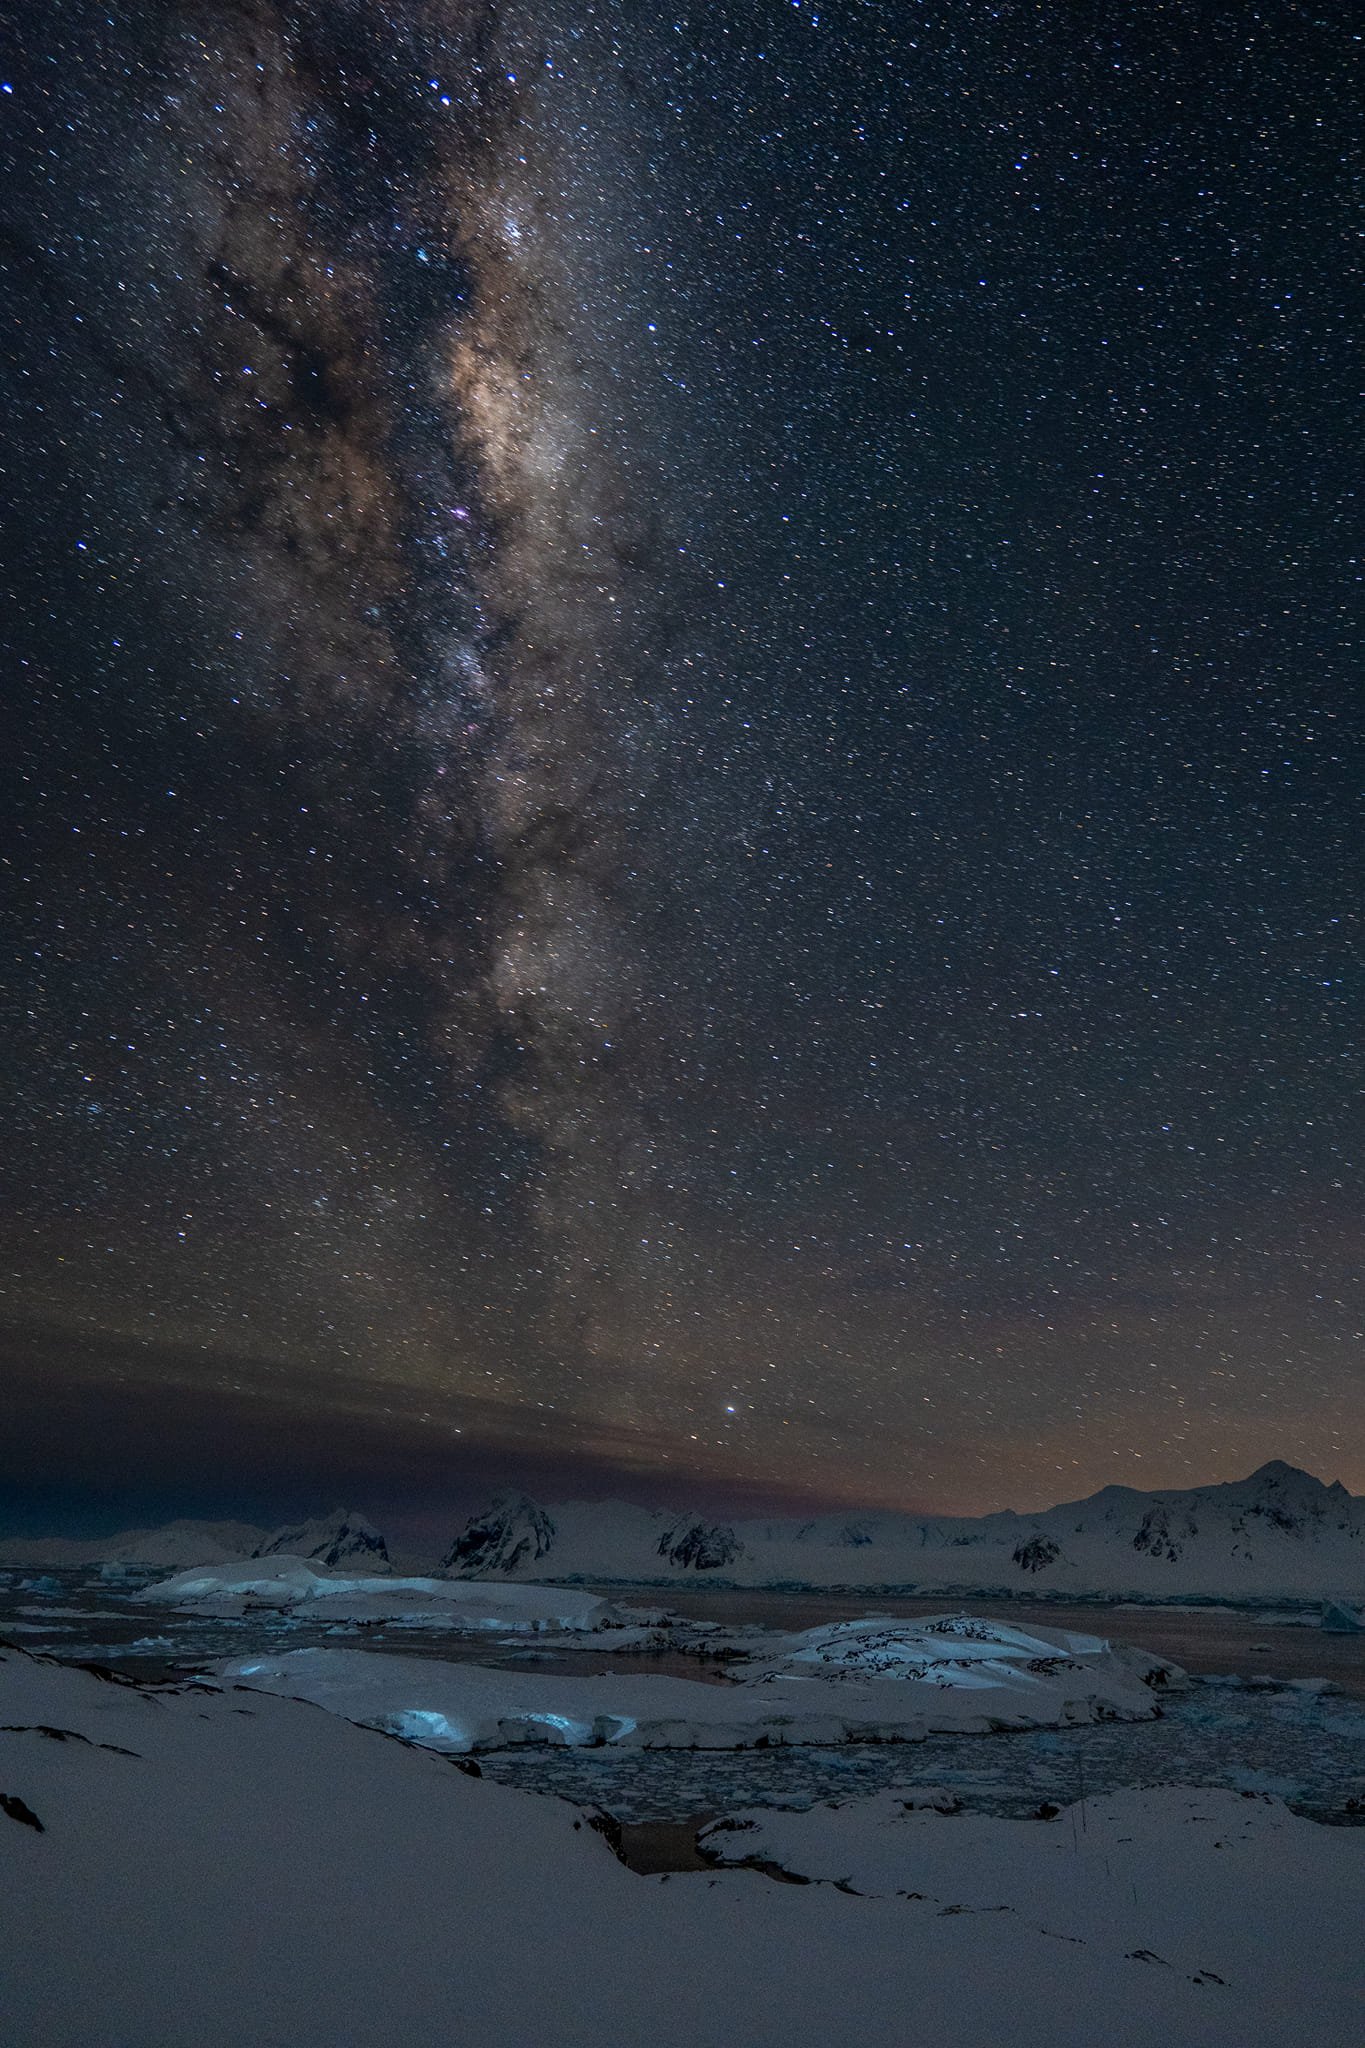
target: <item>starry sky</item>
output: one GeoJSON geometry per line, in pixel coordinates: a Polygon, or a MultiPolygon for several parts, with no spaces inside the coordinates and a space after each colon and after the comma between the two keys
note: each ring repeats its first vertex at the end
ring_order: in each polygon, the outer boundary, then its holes
{"type": "Polygon", "coordinates": [[[5,321],[4,1147],[0,1147],[0,1477],[13,1503],[293,1506],[434,1502],[508,1478],[536,1489],[734,1506],[828,1501],[963,1511],[1237,1476],[1275,1455],[1365,1491],[1360,1225],[1363,710],[1359,678],[1359,29],[1346,5],[727,0],[670,12],[631,0],[56,0],[26,13],[3,80],[5,321]]]}

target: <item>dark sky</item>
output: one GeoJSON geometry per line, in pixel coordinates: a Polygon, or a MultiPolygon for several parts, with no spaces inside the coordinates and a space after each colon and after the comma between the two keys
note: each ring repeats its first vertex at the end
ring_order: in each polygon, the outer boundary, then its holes
{"type": "Polygon", "coordinates": [[[16,1503],[423,1504],[492,1484],[730,1503],[810,1499],[967,1510],[1234,1476],[1279,1455],[1365,1491],[1361,1281],[1360,336],[1358,37],[1346,5],[710,5],[60,0],[24,11],[4,90],[6,738],[0,1475],[16,1503]]]}

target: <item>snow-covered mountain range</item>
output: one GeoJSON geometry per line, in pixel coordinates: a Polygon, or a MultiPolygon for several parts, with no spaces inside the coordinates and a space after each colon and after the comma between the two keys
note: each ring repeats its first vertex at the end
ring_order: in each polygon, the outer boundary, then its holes
{"type": "MultiPolygon", "coordinates": [[[[460,1528],[436,1560],[400,1561],[461,1577],[670,1586],[701,1585],[915,1592],[931,1596],[1015,1592],[1033,1595],[1335,1600],[1358,1604],[1365,1598],[1365,1499],[1276,1460],[1238,1482],[1153,1493],[1113,1485],[1086,1499],[1030,1515],[1004,1511],[975,1519],[874,1512],[732,1522],[617,1503],[541,1505],[520,1494],[502,1494],[460,1528]]],[[[274,1534],[237,1524],[181,1523],[95,1542],[25,1539],[0,1544],[0,1563],[48,1567],[112,1564],[177,1569],[253,1556],[302,1555],[329,1567],[360,1564],[368,1573],[392,1568],[385,1540],[361,1515],[343,1512],[274,1534]]]]}
{"type": "Polygon", "coordinates": [[[1176,1491],[1142,1492],[1119,1485],[1034,1515],[1005,1511],[975,1519],[871,1513],[730,1523],[612,1503],[541,1507],[522,1496],[505,1495],[461,1531],[443,1562],[455,1574],[621,1581],[655,1585],[702,1582],[748,1587],[891,1589],[938,1594],[1009,1591],[1033,1594],[1232,1597],[1361,1597],[1365,1592],[1365,1500],[1276,1460],[1241,1481],[1176,1491]]]}
{"type": "Polygon", "coordinates": [[[385,1539],[362,1514],[338,1510],[331,1516],[276,1531],[257,1546],[249,1555],[262,1558],[281,1555],[313,1560],[328,1568],[361,1565],[370,1573],[389,1570],[391,1563],[385,1539]]]}
{"type": "Polygon", "coordinates": [[[0,1565],[61,1570],[110,1565],[177,1570],[196,1563],[222,1563],[250,1556],[268,1533],[247,1523],[180,1520],[156,1528],[133,1529],[102,1538],[24,1537],[0,1541],[0,1565]]]}
{"type": "Polygon", "coordinates": [[[331,1516],[271,1532],[247,1523],[179,1520],[159,1528],[130,1530],[99,1539],[17,1538],[0,1543],[0,1564],[61,1570],[104,1566],[176,1570],[281,1554],[315,1560],[328,1567],[359,1563],[370,1573],[391,1569],[385,1538],[358,1512],[337,1510],[331,1516]]]}

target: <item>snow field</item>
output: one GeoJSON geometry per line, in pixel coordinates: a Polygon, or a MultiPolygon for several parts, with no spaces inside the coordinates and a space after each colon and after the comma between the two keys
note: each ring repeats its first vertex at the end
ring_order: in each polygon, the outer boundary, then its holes
{"type": "MultiPolygon", "coordinates": [[[[1309,2037],[1317,2048],[1358,2048],[1359,2030],[1330,1949],[1282,1947],[1278,1986],[1212,1983],[1202,1942],[1159,1964],[1135,1955],[1127,1936],[1059,1939],[1024,1911],[983,1911],[964,1871],[945,1911],[897,1897],[853,1897],[829,1884],[785,1885],[748,1871],[641,1879],[624,1868],[572,1807],[465,1777],[445,1761],[298,1702],[228,1687],[149,1691],[10,1651],[0,1651],[0,1883],[4,1886],[6,1966],[0,1973],[0,2037],[33,2048],[350,2048],[602,2048],[824,2048],[832,2038],[883,2048],[929,2039],[942,2048],[1144,2048],[1266,2048],[1309,2037]]],[[[1354,1901],[1365,1833],[1304,1827],[1302,1836],[1261,1832],[1237,1846],[1249,1891],[1287,1856],[1303,1925],[1337,1898],[1354,1901]]],[[[1144,1854],[1175,1883],[1192,1828],[1166,1806],[1153,1811],[1144,1854]]],[[[1031,1823],[1033,1843],[1066,1833],[1031,1823]]]]}
{"type": "Polygon", "coordinates": [[[1022,1920],[1039,1935],[1183,1974],[1194,1983],[1241,1989],[1278,2020],[1284,2041],[1358,2042],[1365,1998],[1365,1829],[1324,1827],[1290,1813],[1277,1798],[1226,1791],[1169,1787],[1116,1793],[1075,1804],[1047,1822],[963,1814],[948,1817],[891,1793],[807,1812],[744,1812],[703,1831],[702,1851],[726,1863],[759,1862],[808,1879],[844,1884],[862,1896],[905,1897],[922,1914],[999,1914],[1022,1920]]]}

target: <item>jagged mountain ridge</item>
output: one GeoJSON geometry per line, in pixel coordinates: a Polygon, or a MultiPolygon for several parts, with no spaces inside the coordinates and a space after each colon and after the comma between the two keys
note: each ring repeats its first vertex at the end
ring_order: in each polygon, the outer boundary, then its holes
{"type": "Polygon", "coordinates": [[[356,1512],[337,1509],[329,1516],[276,1531],[250,1553],[254,1557],[285,1555],[300,1557],[334,1569],[344,1565],[360,1566],[370,1573],[392,1569],[386,1539],[366,1518],[356,1512]]]}
{"type": "Polygon", "coordinates": [[[496,1495],[486,1512],[471,1518],[441,1559],[441,1568],[455,1576],[514,1575],[521,1566],[533,1566],[553,1548],[555,1527],[543,1510],[522,1493],[496,1495]]]}
{"type": "MultiPolygon", "coordinates": [[[[738,1521],[612,1502],[543,1506],[521,1493],[503,1493],[458,1529],[435,1566],[457,1577],[555,1581],[919,1592],[929,1596],[1017,1592],[1031,1595],[1335,1600],[1356,1608],[1365,1600],[1365,1499],[1277,1460],[1243,1480],[1202,1487],[1146,1492],[1120,1485],[1031,1515],[1004,1510],[977,1519],[872,1513],[738,1521]]],[[[16,1539],[0,1545],[0,1567],[53,1568],[111,1565],[173,1570],[257,1556],[303,1555],[327,1567],[383,1572],[392,1568],[386,1540],[362,1515],[341,1513],[271,1533],[242,1524],[183,1522],[98,1540],[16,1539]]]]}
{"type": "Polygon", "coordinates": [[[930,1594],[998,1590],[1079,1595],[1299,1597],[1365,1593],[1365,1500],[1274,1460],[1240,1482],[1148,1493],[1120,1486],[1034,1514],[1001,1511],[978,1519],[880,1514],[730,1523],[613,1503],[542,1507],[521,1495],[501,1497],[456,1536],[446,1566],[459,1575],[620,1580],[648,1585],[705,1581],[749,1587],[905,1588],[930,1594]]]}
{"type": "Polygon", "coordinates": [[[200,1564],[231,1562],[254,1554],[254,1547],[266,1538],[265,1530],[246,1523],[179,1520],[155,1528],[127,1530],[104,1538],[24,1537],[0,1541],[0,1568],[11,1566],[60,1570],[110,1565],[177,1570],[200,1564]]]}

